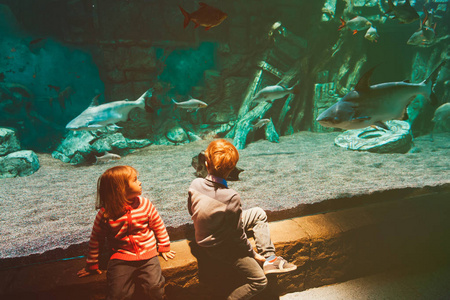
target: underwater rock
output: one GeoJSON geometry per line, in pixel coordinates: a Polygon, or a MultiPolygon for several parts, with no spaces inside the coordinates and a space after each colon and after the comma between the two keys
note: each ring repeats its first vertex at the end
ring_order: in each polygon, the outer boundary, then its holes
{"type": "Polygon", "coordinates": [[[16,136],[14,130],[6,128],[0,128],[0,156],[1,156],[20,150],[20,145],[19,141],[16,136]]]}
{"type": "Polygon", "coordinates": [[[100,153],[111,150],[114,148],[120,149],[124,149],[127,148],[127,141],[125,137],[120,133],[115,133],[104,136],[92,143],[91,149],[92,149],[100,153]]]}
{"type": "Polygon", "coordinates": [[[181,126],[177,125],[171,128],[170,128],[166,134],[166,138],[171,142],[177,144],[179,144],[185,142],[188,138],[188,136],[185,131],[181,126]]]}
{"type": "Polygon", "coordinates": [[[153,143],[147,139],[139,140],[134,140],[126,138],[122,134],[117,132],[111,133],[107,129],[103,130],[98,130],[94,132],[90,131],[70,131],[62,142],[52,154],[51,156],[64,162],[76,165],[92,161],[93,163],[95,160],[95,155],[96,155],[113,150],[115,152],[125,153],[132,149],[142,148],[153,143]]]}
{"type": "Polygon", "coordinates": [[[30,150],[21,150],[9,154],[0,158],[0,178],[8,178],[20,176],[27,176],[32,174],[37,171],[40,167],[38,156],[34,152],[30,150]]]}
{"type": "MultiPolygon", "coordinates": [[[[200,153],[192,158],[192,162],[191,164],[194,168],[196,170],[195,174],[198,178],[199,177],[205,178],[208,174],[205,164],[206,159],[205,157],[205,153],[206,152],[202,151],[200,153]]],[[[230,175],[225,179],[231,181],[235,181],[239,180],[239,174],[244,170],[238,167],[236,167],[231,171],[230,175]]]]}
{"type": "Polygon", "coordinates": [[[324,5],[322,9],[322,18],[321,20],[325,22],[332,20],[335,16],[336,10],[336,0],[327,0],[324,5]]]}
{"type": "Polygon", "coordinates": [[[434,127],[433,132],[449,132],[450,130],[450,103],[445,103],[437,108],[434,114],[434,116],[432,120],[434,124],[434,127]]]}
{"type": "Polygon", "coordinates": [[[348,130],[341,134],[335,138],[335,145],[351,150],[375,152],[376,153],[404,153],[408,152],[412,145],[412,136],[410,133],[410,125],[408,122],[396,120],[385,121],[389,129],[390,130],[378,129],[368,127],[360,129],[348,130]]]}
{"type": "Polygon", "coordinates": [[[194,141],[202,140],[203,139],[196,134],[190,131],[187,132],[187,133],[189,140],[189,141],[193,142],[194,141]]]}

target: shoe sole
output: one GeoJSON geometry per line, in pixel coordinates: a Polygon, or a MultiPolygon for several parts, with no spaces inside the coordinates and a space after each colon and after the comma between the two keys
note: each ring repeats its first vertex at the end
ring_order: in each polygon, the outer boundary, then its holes
{"type": "Polygon", "coordinates": [[[297,269],[297,266],[294,266],[294,267],[283,269],[278,269],[270,270],[266,272],[265,271],[265,275],[270,274],[278,274],[291,272],[297,269]]]}

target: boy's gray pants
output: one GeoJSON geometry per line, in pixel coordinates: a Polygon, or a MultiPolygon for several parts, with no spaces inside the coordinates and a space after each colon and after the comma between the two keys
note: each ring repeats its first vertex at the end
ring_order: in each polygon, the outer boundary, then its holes
{"type": "MultiPolygon", "coordinates": [[[[246,278],[246,283],[236,289],[228,296],[227,300],[240,300],[249,299],[262,291],[267,286],[268,281],[261,266],[253,257],[247,256],[235,257],[232,253],[234,248],[227,248],[230,246],[224,245],[224,248],[220,247],[215,249],[205,248],[206,252],[212,257],[231,265],[231,266],[246,278]]],[[[243,223],[244,230],[247,232],[253,232],[253,235],[258,253],[266,258],[275,254],[275,249],[270,237],[270,233],[267,220],[267,215],[263,209],[257,207],[246,210],[243,210],[241,218],[243,223]]]]}
{"type": "MultiPolygon", "coordinates": [[[[266,287],[268,282],[263,270],[257,261],[253,258],[246,256],[238,259],[231,264],[235,269],[246,277],[247,283],[237,288],[228,296],[228,300],[242,300],[251,298],[262,291],[266,287]]],[[[253,231],[254,238],[258,253],[267,258],[268,257],[275,254],[275,249],[270,237],[270,233],[267,220],[267,216],[264,210],[258,207],[242,211],[242,219],[245,231],[253,231]]]]}
{"type": "Polygon", "coordinates": [[[253,234],[257,250],[258,253],[266,258],[272,255],[275,255],[275,248],[271,240],[270,236],[270,232],[267,220],[267,216],[264,210],[258,207],[248,209],[242,211],[242,219],[245,232],[253,231],[253,234]]]}

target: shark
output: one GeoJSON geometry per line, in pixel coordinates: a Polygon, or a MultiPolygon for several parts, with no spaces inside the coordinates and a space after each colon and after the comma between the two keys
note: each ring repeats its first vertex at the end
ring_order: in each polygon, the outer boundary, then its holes
{"type": "Polygon", "coordinates": [[[154,89],[149,89],[136,100],[132,101],[125,100],[115,101],[98,105],[98,99],[100,95],[95,96],[92,101],[90,106],[66,125],[66,129],[74,131],[87,130],[97,130],[108,126],[116,129],[121,128],[114,123],[127,120],[130,111],[135,108],[147,109],[146,103],[146,99],[149,99],[152,95],[154,89]]]}
{"type": "Polygon", "coordinates": [[[426,79],[419,83],[411,83],[407,81],[399,82],[388,82],[374,85],[370,85],[370,79],[375,67],[372,68],[361,77],[354,89],[348,93],[336,103],[321,113],[316,120],[323,126],[343,129],[347,130],[364,128],[369,126],[382,128],[388,130],[387,125],[383,122],[395,119],[408,120],[407,107],[417,95],[422,95],[429,100],[433,96],[432,89],[441,67],[445,64],[444,60],[426,79]]]}

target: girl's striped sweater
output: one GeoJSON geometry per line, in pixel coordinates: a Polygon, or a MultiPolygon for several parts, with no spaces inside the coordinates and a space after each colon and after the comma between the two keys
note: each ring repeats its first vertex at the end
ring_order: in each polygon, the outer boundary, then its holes
{"type": "Polygon", "coordinates": [[[100,250],[106,237],[113,253],[110,259],[119,259],[129,261],[133,261],[149,259],[158,255],[158,252],[166,252],[170,251],[170,240],[163,222],[156,209],[148,199],[143,197],[137,197],[132,206],[126,206],[126,213],[122,216],[115,220],[109,219],[105,222],[103,218],[104,208],[100,209],[96,216],[89,243],[89,251],[87,259],[87,268],[91,270],[98,269],[98,261],[100,250]]]}

